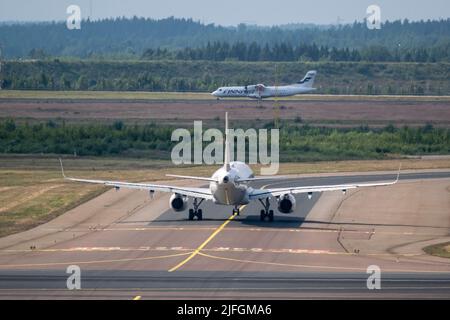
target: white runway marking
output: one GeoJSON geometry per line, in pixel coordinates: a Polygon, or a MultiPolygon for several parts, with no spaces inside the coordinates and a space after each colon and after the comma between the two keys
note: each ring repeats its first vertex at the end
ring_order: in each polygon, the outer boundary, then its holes
{"type": "MultiPolygon", "coordinates": [[[[419,256],[422,254],[411,253],[395,254],[395,255],[388,253],[358,253],[360,254],[353,253],[316,249],[274,248],[270,249],[256,248],[228,247],[215,247],[211,248],[204,248],[203,251],[216,252],[241,252],[264,253],[276,253],[299,254],[324,255],[364,256],[397,256],[408,257],[419,256]]],[[[89,252],[130,252],[137,251],[135,252],[150,251],[194,251],[196,248],[186,248],[181,246],[165,247],[154,247],[139,247],[78,247],[68,248],[48,249],[20,250],[10,249],[0,250],[0,254],[29,253],[29,252],[42,253],[50,253],[89,252]]]]}

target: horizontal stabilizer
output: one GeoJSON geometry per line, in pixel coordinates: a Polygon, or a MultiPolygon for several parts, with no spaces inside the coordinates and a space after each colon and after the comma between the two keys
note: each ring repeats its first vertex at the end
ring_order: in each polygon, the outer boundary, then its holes
{"type": "Polygon", "coordinates": [[[250,182],[257,181],[274,180],[282,180],[287,178],[284,176],[268,176],[266,177],[259,177],[247,178],[237,179],[236,182],[250,182]]]}
{"type": "Polygon", "coordinates": [[[203,177],[189,176],[180,175],[166,174],[167,177],[172,177],[184,179],[189,179],[202,181],[217,182],[217,180],[212,178],[203,177]]]}

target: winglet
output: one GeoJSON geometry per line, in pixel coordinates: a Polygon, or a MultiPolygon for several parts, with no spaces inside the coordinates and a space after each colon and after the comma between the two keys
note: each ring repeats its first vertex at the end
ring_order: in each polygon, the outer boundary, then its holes
{"type": "Polygon", "coordinates": [[[63,159],[59,158],[61,169],[62,175],[65,180],[66,178],[64,171],[62,160],[63,159]]]}

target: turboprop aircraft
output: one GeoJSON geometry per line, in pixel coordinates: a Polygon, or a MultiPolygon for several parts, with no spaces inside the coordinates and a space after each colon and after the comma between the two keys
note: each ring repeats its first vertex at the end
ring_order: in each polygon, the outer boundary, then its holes
{"type": "Polygon", "coordinates": [[[199,206],[205,201],[211,201],[215,204],[220,205],[234,206],[233,214],[238,215],[241,206],[253,201],[259,201],[263,208],[260,212],[261,221],[267,220],[274,221],[274,211],[270,209],[270,198],[276,198],[278,206],[278,211],[284,214],[294,213],[296,206],[296,200],[294,195],[304,193],[311,199],[313,193],[339,190],[345,192],[350,189],[365,187],[387,186],[397,183],[399,179],[400,167],[395,181],[375,183],[361,183],[334,185],[324,185],[295,187],[271,188],[265,189],[253,188],[248,184],[254,181],[285,178],[280,176],[255,177],[250,167],[243,162],[231,160],[230,140],[228,126],[228,113],[225,117],[225,144],[224,165],[220,168],[210,177],[205,177],[174,175],[166,175],[172,177],[203,181],[209,183],[209,187],[184,187],[158,184],[84,179],[68,177],[65,175],[63,165],[60,158],[62,174],[65,179],[77,182],[100,184],[118,189],[123,188],[146,190],[152,194],[156,191],[172,193],[168,205],[176,212],[186,211],[188,204],[188,197],[193,199],[193,207],[189,209],[189,220],[197,219],[202,221],[203,213],[199,206]]]}
{"type": "Polygon", "coordinates": [[[231,97],[229,98],[245,97],[262,100],[261,99],[272,97],[285,97],[300,94],[309,93],[317,89],[312,87],[317,73],[316,71],[308,71],[304,78],[300,81],[293,84],[281,86],[266,86],[263,84],[249,85],[243,86],[221,87],[210,94],[218,98],[216,99],[231,97]]]}

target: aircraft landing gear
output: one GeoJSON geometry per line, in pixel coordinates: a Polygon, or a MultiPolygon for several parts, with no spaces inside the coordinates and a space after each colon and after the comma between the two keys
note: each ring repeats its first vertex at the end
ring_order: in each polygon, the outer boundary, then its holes
{"type": "Polygon", "coordinates": [[[240,210],[238,206],[236,206],[233,210],[233,215],[235,215],[239,216],[240,214],[240,210]]]}
{"type": "Polygon", "coordinates": [[[265,201],[259,199],[260,203],[263,205],[264,209],[261,210],[260,215],[260,220],[264,222],[267,216],[269,222],[273,222],[274,220],[274,211],[272,210],[270,210],[270,205],[269,198],[266,198],[265,201]]]}
{"type": "Polygon", "coordinates": [[[193,205],[193,209],[189,209],[189,220],[193,220],[195,216],[196,218],[197,216],[197,220],[202,220],[202,209],[199,209],[199,207],[204,200],[205,199],[201,199],[199,202],[196,197],[195,199],[194,197],[193,205]]]}

